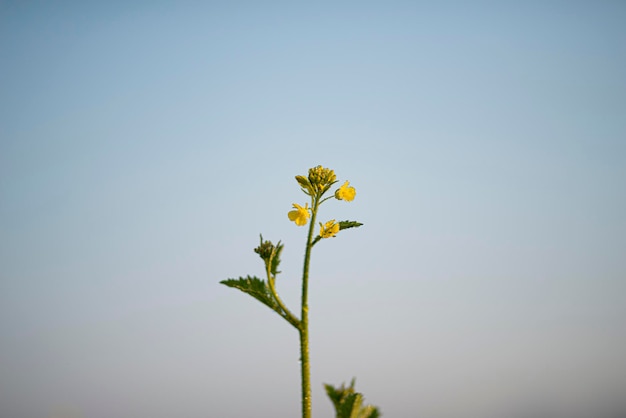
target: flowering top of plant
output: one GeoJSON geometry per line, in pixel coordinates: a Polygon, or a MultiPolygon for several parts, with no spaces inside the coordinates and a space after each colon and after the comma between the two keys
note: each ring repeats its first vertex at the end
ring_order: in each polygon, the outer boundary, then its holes
{"type": "MultiPolygon", "coordinates": [[[[313,216],[313,223],[320,204],[332,197],[321,198],[329,190],[331,186],[337,182],[334,170],[319,165],[310,169],[307,177],[300,175],[296,175],[295,179],[301,187],[304,193],[311,197],[311,206],[303,206],[293,203],[294,210],[288,212],[288,218],[299,226],[305,225],[310,217],[313,216]]],[[[334,237],[340,230],[356,226],[361,226],[359,222],[344,221],[337,223],[334,219],[324,224],[320,223],[320,234],[311,242],[311,246],[315,244],[322,238],[334,237]]],[[[350,201],[354,200],[356,193],[355,187],[350,186],[349,181],[345,181],[334,193],[334,197],[339,200],[350,201]]]]}

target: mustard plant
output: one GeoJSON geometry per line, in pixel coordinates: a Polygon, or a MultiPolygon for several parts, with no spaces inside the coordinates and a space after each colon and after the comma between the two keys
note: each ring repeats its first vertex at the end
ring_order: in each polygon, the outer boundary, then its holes
{"type": "MultiPolygon", "coordinates": [[[[219,282],[227,286],[238,289],[248,294],[267,306],[298,330],[300,341],[301,390],[302,418],[311,418],[312,407],[310,377],[309,330],[309,311],[308,304],[309,270],[312,248],[322,240],[335,237],[339,232],[346,229],[362,226],[358,221],[337,221],[333,219],[319,223],[319,234],[315,234],[318,212],[321,205],[331,199],[347,202],[353,201],[356,196],[356,190],[347,180],[330,195],[325,195],[337,182],[336,175],[332,169],[317,166],[309,169],[308,176],[297,175],[295,178],[302,191],[310,199],[302,205],[293,202],[292,210],[288,212],[288,219],[298,226],[308,226],[302,275],[302,283],[300,317],[296,316],[285,304],[279,296],[276,287],[276,278],[279,273],[278,268],[283,245],[280,240],[276,245],[260,236],[260,244],[254,250],[264,262],[266,280],[250,275],[236,279],[229,279],[219,282]]],[[[370,405],[362,406],[362,394],[354,392],[354,378],[349,388],[343,386],[336,388],[330,385],[325,385],[326,391],[335,407],[337,418],[377,418],[380,414],[377,408],[370,405]]]]}

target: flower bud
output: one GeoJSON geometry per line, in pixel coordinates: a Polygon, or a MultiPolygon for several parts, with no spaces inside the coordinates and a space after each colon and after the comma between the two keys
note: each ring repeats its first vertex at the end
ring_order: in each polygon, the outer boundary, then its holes
{"type": "Polygon", "coordinates": [[[295,176],[295,177],[297,181],[302,188],[305,192],[307,194],[311,195],[312,191],[311,183],[310,182],[306,177],[299,175],[295,176]]]}

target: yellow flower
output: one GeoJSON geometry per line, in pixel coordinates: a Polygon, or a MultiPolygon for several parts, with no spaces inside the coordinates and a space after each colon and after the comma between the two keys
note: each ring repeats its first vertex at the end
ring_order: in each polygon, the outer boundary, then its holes
{"type": "Polygon", "coordinates": [[[323,225],[320,221],[320,236],[323,238],[327,238],[335,236],[339,231],[340,229],[339,224],[335,223],[335,222],[334,218],[333,220],[327,222],[323,225]]]}
{"type": "Polygon", "coordinates": [[[293,206],[294,210],[288,212],[288,216],[291,221],[295,222],[297,226],[302,226],[306,224],[310,216],[308,204],[307,202],[304,207],[294,203],[293,206]]]}
{"type": "Polygon", "coordinates": [[[356,191],[354,187],[349,186],[349,182],[347,180],[335,193],[335,197],[339,200],[343,200],[350,201],[354,200],[356,193],[356,191]]]}

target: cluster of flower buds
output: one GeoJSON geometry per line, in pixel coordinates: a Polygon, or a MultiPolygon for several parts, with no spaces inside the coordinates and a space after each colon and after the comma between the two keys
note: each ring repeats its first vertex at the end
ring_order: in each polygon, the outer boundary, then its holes
{"type": "Polygon", "coordinates": [[[309,170],[308,178],[300,175],[296,175],[296,179],[307,195],[315,195],[320,196],[326,192],[336,181],[336,175],[332,169],[325,168],[319,165],[309,170]]]}
{"type": "Polygon", "coordinates": [[[254,250],[255,253],[259,254],[260,257],[264,260],[269,260],[273,253],[275,248],[274,244],[270,241],[263,241],[262,236],[261,237],[261,241],[260,245],[256,248],[254,250]]]}
{"type": "Polygon", "coordinates": [[[258,254],[263,260],[272,275],[278,274],[277,268],[280,263],[280,255],[283,248],[283,244],[279,241],[277,245],[275,245],[270,241],[264,241],[262,235],[260,237],[260,245],[254,249],[254,252],[258,254]]]}
{"type": "Polygon", "coordinates": [[[320,165],[316,166],[316,167],[309,169],[309,173],[308,178],[310,183],[317,191],[322,193],[329,189],[331,185],[336,182],[336,175],[332,169],[325,168],[320,165]]]}

